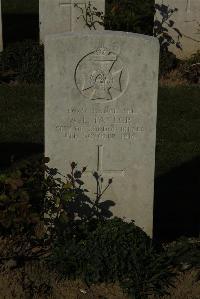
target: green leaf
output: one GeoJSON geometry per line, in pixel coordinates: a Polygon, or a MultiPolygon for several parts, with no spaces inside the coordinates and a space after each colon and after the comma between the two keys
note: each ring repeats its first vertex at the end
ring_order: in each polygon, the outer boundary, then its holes
{"type": "Polygon", "coordinates": [[[6,201],[9,199],[7,195],[3,194],[1,195],[0,196],[0,201],[3,201],[1,202],[6,201]]]}
{"type": "Polygon", "coordinates": [[[72,188],[72,184],[69,182],[68,182],[64,184],[62,188],[64,189],[68,189],[72,188]]]}

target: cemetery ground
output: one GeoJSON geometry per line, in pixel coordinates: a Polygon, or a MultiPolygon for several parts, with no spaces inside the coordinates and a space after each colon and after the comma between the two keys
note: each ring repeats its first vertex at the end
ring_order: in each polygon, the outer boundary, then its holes
{"type": "MultiPolygon", "coordinates": [[[[200,162],[199,157],[200,141],[199,120],[200,110],[199,97],[200,91],[198,85],[179,85],[177,86],[159,86],[157,132],[155,191],[154,237],[159,241],[167,246],[176,242],[169,243],[181,236],[183,232],[189,236],[198,236],[198,224],[199,170],[200,162]]],[[[1,98],[0,107],[1,130],[0,163],[2,170],[8,169],[12,163],[20,164],[21,159],[37,159],[43,154],[44,136],[44,107],[43,86],[39,85],[13,84],[1,84],[0,89],[1,98]]],[[[117,284],[97,284],[89,287],[80,280],[72,281],[60,279],[57,274],[46,269],[42,262],[34,261],[25,261],[20,267],[16,267],[12,260],[8,260],[1,265],[0,282],[0,293],[2,298],[30,298],[105,298],[109,299],[116,298],[129,298],[117,284]]],[[[178,274],[175,284],[175,288],[169,288],[170,295],[163,298],[184,299],[197,299],[200,291],[200,286],[198,278],[199,268],[190,261],[198,257],[199,247],[193,253],[183,252],[182,259],[178,267],[178,274]]],[[[2,238],[1,241],[1,257],[6,247],[2,238]]],[[[189,241],[198,244],[199,240],[194,238],[189,241]]]]}
{"type": "MultiPolygon", "coordinates": [[[[178,274],[175,280],[175,286],[167,288],[170,294],[163,297],[165,299],[199,299],[200,290],[199,269],[199,212],[198,204],[199,200],[200,170],[200,123],[199,119],[200,111],[200,89],[198,85],[190,85],[184,80],[180,80],[175,72],[161,80],[161,84],[159,88],[157,132],[154,210],[154,237],[159,246],[163,246],[165,250],[172,247],[175,258],[173,268],[178,274]],[[178,239],[185,234],[186,239],[178,239]]],[[[79,299],[83,298],[104,299],[122,299],[129,298],[118,284],[106,283],[88,285],[80,280],[71,280],[63,279],[58,272],[49,270],[44,261],[49,254],[49,248],[43,248],[40,243],[30,248],[26,240],[22,237],[0,238],[0,298],[8,299],[13,298],[32,298],[79,299]]],[[[42,85],[28,85],[19,83],[11,80],[9,84],[0,84],[0,174],[10,171],[13,166],[19,167],[23,159],[30,161],[34,165],[44,152],[44,90],[42,85]]],[[[20,0],[20,9],[14,4],[18,1],[4,0],[6,15],[4,19],[4,33],[8,41],[15,41],[15,31],[19,32],[17,40],[22,40],[30,37],[38,41],[38,33],[35,29],[38,21],[36,2],[31,0],[20,0]],[[31,23],[36,25],[30,27],[31,23]]],[[[152,296],[148,299],[154,299],[159,297],[152,296]]],[[[40,235],[40,230],[35,232],[40,235]]]]}

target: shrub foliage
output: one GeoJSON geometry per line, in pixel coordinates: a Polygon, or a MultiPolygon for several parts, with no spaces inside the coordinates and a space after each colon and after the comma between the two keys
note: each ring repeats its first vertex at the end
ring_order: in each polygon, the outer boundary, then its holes
{"type": "Polygon", "coordinates": [[[19,82],[34,83],[38,83],[42,84],[44,80],[44,50],[42,45],[40,45],[36,42],[30,40],[26,40],[26,41],[14,43],[7,46],[1,54],[0,59],[0,71],[3,73],[11,71],[15,73],[15,77],[19,82]]]}
{"type": "Polygon", "coordinates": [[[46,191],[44,187],[44,172],[42,164],[39,162],[32,163],[29,161],[23,161],[20,166],[15,168],[0,175],[0,233],[5,236],[27,236],[28,239],[36,239],[44,236],[37,235],[38,229],[42,224],[44,219],[44,198],[46,191]]]}
{"type": "Polygon", "coordinates": [[[94,178],[97,184],[97,191],[94,199],[90,199],[81,176],[86,170],[86,166],[79,170],[76,163],[71,162],[71,171],[63,180],[57,169],[49,168],[46,164],[50,159],[39,161],[24,161],[10,171],[0,175],[0,231],[6,242],[3,260],[11,260],[17,267],[23,260],[38,259],[43,255],[47,256],[46,265],[63,277],[70,278],[81,278],[88,284],[100,282],[119,282],[122,288],[135,299],[144,299],[151,295],[163,295],[167,293],[168,286],[172,285],[175,277],[174,268],[199,266],[198,245],[181,241],[165,249],[153,242],[150,237],[132,222],[128,223],[118,218],[109,218],[113,215],[105,207],[109,207],[108,202],[103,202],[103,195],[112,183],[112,179],[105,183],[101,176],[94,172],[94,178]]]}
{"type": "Polygon", "coordinates": [[[181,64],[179,69],[182,77],[186,79],[189,83],[198,84],[200,83],[200,51],[198,51],[192,55],[191,58],[190,58],[182,63],[181,64]]]}
{"type": "MultiPolygon", "coordinates": [[[[0,229],[4,236],[16,238],[15,245],[19,243],[19,239],[23,240],[23,246],[20,245],[20,260],[25,259],[27,252],[36,259],[34,244],[51,248],[48,263],[51,269],[57,270],[62,276],[84,279],[88,284],[98,282],[119,281],[124,289],[135,298],[146,298],[148,294],[163,294],[171,281],[172,276],[170,259],[152,243],[151,239],[139,228],[133,222],[127,223],[118,218],[108,219],[112,215],[105,207],[102,196],[112,183],[111,179],[104,183],[103,178],[94,172],[94,178],[97,184],[97,192],[94,200],[90,199],[81,177],[86,168],[78,169],[76,163],[71,162],[71,172],[66,177],[64,182],[59,176],[57,169],[50,168],[43,162],[33,163],[25,161],[10,172],[2,174],[0,178],[0,212],[1,216],[0,229]]],[[[110,206],[106,201],[106,207],[110,206]]],[[[44,252],[41,248],[38,252],[44,252]]],[[[45,162],[50,161],[45,158],[45,162]]]]}
{"type": "Polygon", "coordinates": [[[139,228],[133,222],[127,223],[118,218],[107,220],[95,220],[85,223],[78,221],[74,224],[73,236],[68,234],[61,227],[56,240],[53,246],[51,260],[51,266],[59,272],[68,277],[84,279],[88,284],[100,282],[120,282],[121,286],[134,298],[146,298],[151,294],[157,294],[161,295],[166,293],[166,289],[172,281],[173,275],[171,270],[170,259],[163,252],[161,253],[152,243],[151,239],[139,228]]]}

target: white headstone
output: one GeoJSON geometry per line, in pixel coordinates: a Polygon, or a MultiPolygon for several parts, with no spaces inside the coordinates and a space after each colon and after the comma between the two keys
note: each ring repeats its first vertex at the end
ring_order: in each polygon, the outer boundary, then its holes
{"type": "MultiPolygon", "coordinates": [[[[176,22],[174,27],[178,29],[183,35],[183,36],[180,40],[183,50],[178,49],[175,45],[170,45],[170,50],[180,58],[183,59],[189,57],[198,50],[200,50],[200,0],[156,0],[156,3],[163,4],[172,8],[176,8],[178,9],[177,13],[176,11],[170,19],[176,22]]],[[[177,34],[174,30],[169,28],[169,32],[176,41],[177,39],[177,34]]],[[[160,19],[159,13],[158,15],[157,13],[156,18],[160,19]]]]}
{"type": "MultiPolygon", "coordinates": [[[[85,8],[90,2],[92,6],[92,10],[94,6],[98,11],[105,12],[105,0],[90,0],[92,1],[86,0],[39,0],[39,6],[40,28],[40,38],[41,42],[44,42],[44,39],[47,34],[63,33],[68,32],[82,31],[86,31],[90,30],[86,25],[83,17],[81,17],[82,13],[81,9],[83,9],[85,14],[85,8]]],[[[97,23],[95,23],[95,28],[98,30],[103,30],[104,28],[97,23]]],[[[94,20],[101,20],[97,17],[94,17],[94,20]]]]}
{"type": "Polygon", "coordinates": [[[110,200],[116,203],[111,209],[114,216],[124,217],[128,221],[132,219],[150,235],[152,234],[153,212],[154,171],[155,153],[158,72],[159,44],[155,38],[147,36],[129,33],[107,31],[88,33],[72,33],[47,36],[45,44],[45,133],[45,155],[50,158],[50,166],[58,168],[60,172],[66,175],[70,170],[70,162],[75,161],[81,167],[87,165],[87,170],[83,178],[87,188],[94,194],[96,190],[95,180],[92,176],[92,172],[96,171],[103,176],[105,186],[108,179],[113,177],[113,182],[104,194],[103,200],[110,200]]]}
{"type": "Polygon", "coordinates": [[[3,49],[3,44],[2,29],[2,11],[1,4],[1,0],[0,1],[0,53],[3,49]]]}

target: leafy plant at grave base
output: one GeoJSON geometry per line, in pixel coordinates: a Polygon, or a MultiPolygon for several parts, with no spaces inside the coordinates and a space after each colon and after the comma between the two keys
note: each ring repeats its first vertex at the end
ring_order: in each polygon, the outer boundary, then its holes
{"type": "Polygon", "coordinates": [[[26,259],[33,258],[40,255],[44,250],[42,249],[44,236],[45,236],[46,232],[44,225],[44,195],[45,190],[42,189],[42,185],[44,173],[43,168],[39,162],[34,164],[29,161],[23,161],[20,166],[1,174],[0,177],[0,233],[2,237],[0,249],[0,260],[14,260],[17,264],[26,259]]]}
{"type": "MultiPolygon", "coordinates": [[[[56,169],[46,166],[50,159],[46,158],[44,160],[32,161],[23,161],[16,167],[0,175],[0,232],[4,235],[26,235],[30,238],[39,238],[38,228],[45,222],[51,223],[52,226],[59,222],[63,223],[64,219],[73,222],[76,216],[84,221],[88,221],[92,218],[97,218],[102,219],[111,217],[112,213],[109,211],[109,207],[114,204],[110,201],[103,201],[102,197],[112,182],[111,178],[104,186],[103,178],[96,172],[93,174],[97,185],[97,190],[95,194],[95,199],[91,200],[85,193],[89,191],[84,188],[84,183],[81,177],[86,170],[84,166],[82,170],[78,170],[75,162],[71,162],[71,173],[67,175],[64,182],[60,179],[61,174],[56,169]],[[44,213],[49,216],[54,215],[44,220],[44,213]]],[[[42,239],[45,233],[43,228],[43,233],[41,237],[42,239]]]]}
{"type": "Polygon", "coordinates": [[[96,191],[94,200],[90,198],[87,194],[89,191],[84,187],[84,183],[82,177],[87,168],[83,166],[82,170],[78,170],[76,162],[71,162],[71,172],[65,176],[59,173],[57,169],[53,169],[46,167],[46,183],[48,187],[45,203],[45,208],[47,217],[46,222],[51,232],[52,238],[63,230],[69,234],[73,233],[73,227],[75,219],[80,219],[84,223],[89,221],[92,219],[103,219],[111,217],[113,215],[109,210],[110,206],[114,205],[113,201],[106,200],[102,200],[103,195],[112,183],[112,179],[109,179],[105,186],[103,177],[96,172],[93,173],[93,176],[96,181],[96,191]],[[61,177],[64,177],[65,182],[62,181],[61,177]]]}
{"type": "Polygon", "coordinates": [[[74,279],[81,278],[88,284],[100,282],[119,282],[125,291],[129,293],[135,299],[144,298],[151,294],[156,294],[160,295],[165,294],[168,286],[172,284],[173,279],[175,276],[171,269],[171,259],[162,251],[154,246],[150,238],[139,228],[133,222],[127,223],[118,218],[109,220],[95,220],[85,223],[78,221],[74,221],[74,234],[70,235],[63,231],[57,237],[54,243],[49,261],[51,268],[56,269],[62,276],[74,279]]]}
{"type": "Polygon", "coordinates": [[[92,219],[104,219],[113,215],[108,209],[113,203],[109,201],[102,201],[102,197],[105,192],[112,182],[111,178],[103,188],[103,178],[96,172],[93,174],[97,183],[97,189],[94,201],[85,195],[86,190],[81,177],[86,168],[85,166],[81,171],[77,169],[77,163],[71,162],[71,173],[67,175],[65,183],[57,175],[61,176],[56,169],[48,167],[45,163],[49,162],[48,157],[44,160],[34,161],[34,164],[29,161],[22,161],[19,166],[0,176],[0,231],[2,236],[0,250],[0,260],[6,261],[9,260],[13,262],[18,266],[26,260],[37,259],[50,253],[52,241],[59,235],[64,232],[69,238],[75,235],[82,238],[83,226],[86,223],[91,223],[92,219]],[[80,220],[76,221],[77,215],[80,220]],[[79,232],[75,229],[78,226],[79,232]]]}
{"type": "Polygon", "coordinates": [[[0,231],[2,235],[7,236],[25,235],[30,238],[35,239],[41,239],[44,235],[44,199],[47,187],[46,186],[44,176],[44,166],[41,161],[34,161],[34,163],[25,160],[21,162],[20,166],[14,168],[0,175],[0,231]],[[39,231],[40,227],[43,231],[39,231]]]}
{"type": "Polygon", "coordinates": [[[34,41],[26,40],[26,41],[14,43],[7,46],[1,54],[0,59],[0,73],[4,74],[9,73],[13,73],[13,78],[20,82],[33,83],[43,83],[44,79],[44,51],[43,46],[34,41]]]}
{"type": "Polygon", "coordinates": [[[187,79],[188,82],[191,83],[197,84],[200,83],[200,51],[195,52],[190,58],[181,63],[179,70],[183,78],[187,79]]]}
{"type": "Polygon", "coordinates": [[[62,182],[61,178],[54,178],[61,174],[55,169],[47,169],[47,184],[49,188],[50,197],[46,199],[47,209],[50,216],[50,222],[46,222],[51,228],[52,254],[49,258],[49,266],[57,270],[59,274],[72,278],[82,278],[88,283],[107,281],[120,281],[125,290],[137,298],[146,298],[149,293],[165,294],[165,289],[169,284],[174,276],[171,272],[170,260],[164,254],[160,255],[160,251],[153,247],[152,242],[142,230],[135,226],[133,222],[129,224],[120,219],[116,218],[108,220],[111,215],[107,207],[113,203],[109,201],[102,202],[102,197],[112,183],[112,178],[104,185],[103,177],[96,172],[93,173],[97,187],[95,195],[95,200],[93,201],[86,195],[88,191],[84,187],[82,177],[87,168],[85,166],[81,171],[77,169],[77,163],[71,162],[71,172],[65,177],[66,183],[62,182]]]}

